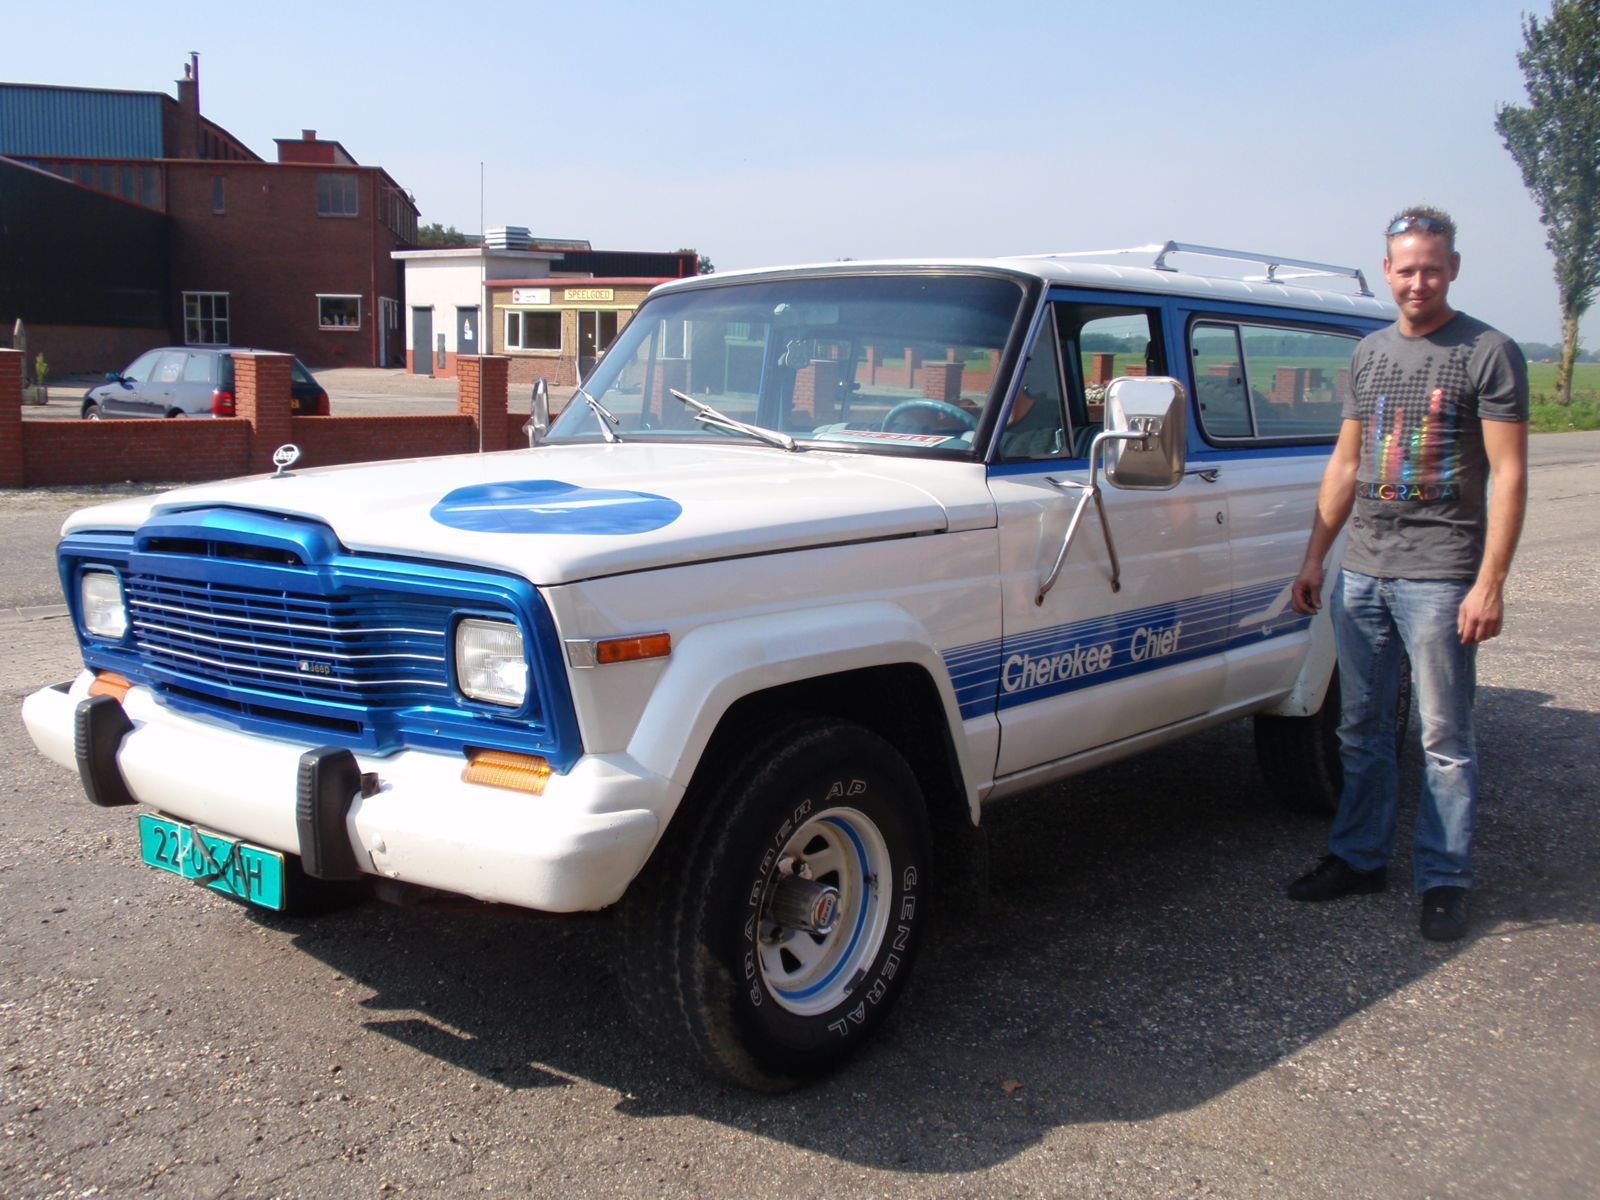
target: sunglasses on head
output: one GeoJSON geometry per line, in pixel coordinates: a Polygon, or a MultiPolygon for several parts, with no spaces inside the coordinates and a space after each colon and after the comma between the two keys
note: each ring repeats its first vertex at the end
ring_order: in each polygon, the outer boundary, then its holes
{"type": "Polygon", "coordinates": [[[1446,223],[1435,218],[1423,215],[1407,215],[1396,218],[1386,230],[1386,237],[1392,237],[1415,231],[1444,236],[1449,236],[1450,230],[1446,223]]]}

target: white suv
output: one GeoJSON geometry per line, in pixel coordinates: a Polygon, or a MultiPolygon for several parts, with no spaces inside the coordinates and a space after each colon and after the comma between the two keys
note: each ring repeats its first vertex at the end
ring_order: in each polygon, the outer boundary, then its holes
{"type": "Polygon", "coordinates": [[[931,889],[963,886],[985,804],[1233,718],[1255,714],[1268,781],[1293,804],[1327,806],[1337,785],[1328,697],[1335,662],[1326,618],[1298,617],[1288,603],[1355,340],[1393,316],[1353,270],[1171,244],[1108,256],[818,266],[680,280],[653,292],[553,428],[536,398],[529,450],[299,472],[210,485],[93,508],[70,518],[58,551],[86,670],[25,702],[27,727],[45,755],[76,769],[97,804],[142,803],[138,839],[145,862],[255,903],[282,908],[322,882],[364,880],[381,894],[442,892],[554,912],[620,908],[623,983],[645,1030],[729,1079],[777,1088],[830,1068],[871,1034],[904,984],[926,927],[931,889]],[[1245,260],[1230,276],[1173,268],[1245,260]]]}

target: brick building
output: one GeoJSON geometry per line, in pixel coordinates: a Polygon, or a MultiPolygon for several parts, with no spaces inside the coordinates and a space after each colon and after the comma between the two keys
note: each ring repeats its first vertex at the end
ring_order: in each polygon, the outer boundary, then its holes
{"type": "Polygon", "coordinates": [[[30,348],[43,351],[56,371],[120,368],[138,350],[163,343],[252,345],[287,351],[314,365],[398,365],[404,362],[404,274],[390,252],[416,242],[417,206],[383,168],[360,165],[339,142],[319,139],[313,130],[277,141],[277,161],[265,161],[201,113],[197,55],[177,83],[177,99],[159,94],[0,83],[0,181],[21,180],[0,232],[0,326],[21,317],[29,324],[30,348]],[[69,217],[85,207],[67,202],[84,193],[97,193],[93,204],[123,206],[157,217],[166,248],[164,272],[145,270],[135,282],[141,295],[157,287],[160,301],[122,314],[115,298],[129,286],[95,258],[112,254],[110,246],[85,255],[83,226],[69,217]]]}

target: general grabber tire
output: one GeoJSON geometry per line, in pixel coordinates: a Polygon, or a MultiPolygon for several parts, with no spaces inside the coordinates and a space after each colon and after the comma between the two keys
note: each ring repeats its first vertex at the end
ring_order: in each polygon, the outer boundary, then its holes
{"type": "Polygon", "coordinates": [[[926,920],[931,843],[925,802],[909,766],[888,742],[858,725],[826,718],[798,717],[766,727],[716,771],[702,804],[682,813],[623,903],[620,974],[634,1014],[649,1036],[718,1077],[760,1090],[782,1091],[834,1068],[870,1038],[906,984],[926,920]]]}
{"type": "MultiPolygon", "coordinates": [[[[1303,717],[1262,715],[1255,718],[1255,742],[1259,767],[1275,800],[1287,810],[1321,816],[1332,816],[1337,809],[1343,784],[1338,729],[1341,718],[1341,691],[1339,673],[1335,667],[1319,711],[1303,717]]],[[[1410,659],[1403,655],[1394,722],[1396,757],[1403,752],[1408,728],[1412,691],[1410,659]]]]}

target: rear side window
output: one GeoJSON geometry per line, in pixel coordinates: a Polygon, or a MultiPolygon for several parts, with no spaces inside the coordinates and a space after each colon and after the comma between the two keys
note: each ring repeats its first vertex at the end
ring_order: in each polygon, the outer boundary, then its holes
{"type": "Polygon", "coordinates": [[[215,360],[213,356],[200,354],[190,354],[185,365],[182,381],[192,383],[210,383],[215,360]]]}
{"type": "Polygon", "coordinates": [[[1341,396],[1346,387],[1351,356],[1359,338],[1355,335],[1252,323],[1208,319],[1194,322],[1190,327],[1189,346],[1199,419],[1204,436],[1213,441],[1330,440],[1336,436],[1341,422],[1341,396]]]}

